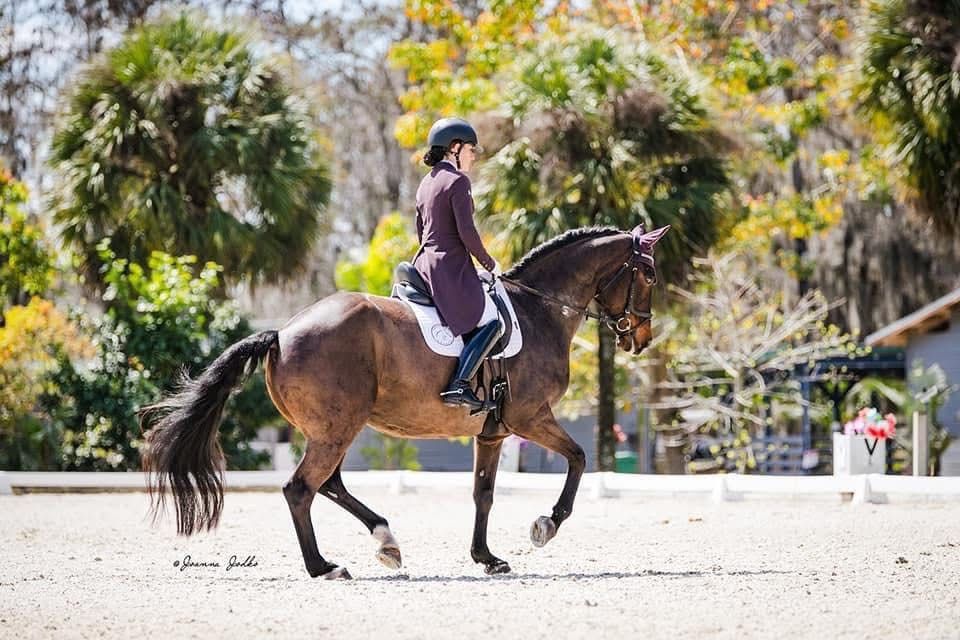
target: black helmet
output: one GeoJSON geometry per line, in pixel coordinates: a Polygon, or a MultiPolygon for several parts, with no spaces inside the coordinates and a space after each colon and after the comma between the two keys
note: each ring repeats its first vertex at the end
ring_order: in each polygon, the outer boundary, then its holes
{"type": "Polygon", "coordinates": [[[447,148],[456,140],[479,147],[478,137],[476,132],[472,126],[465,120],[451,117],[441,119],[435,122],[431,128],[428,137],[428,145],[432,147],[437,146],[447,148]]]}

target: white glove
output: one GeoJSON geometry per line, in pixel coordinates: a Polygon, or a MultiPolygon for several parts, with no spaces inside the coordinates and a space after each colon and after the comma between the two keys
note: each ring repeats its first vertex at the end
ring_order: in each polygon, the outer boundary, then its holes
{"type": "Polygon", "coordinates": [[[490,285],[494,283],[496,279],[501,273],[500,267],[499,263],[495,259],[493,269],[490,271],[478,271],[478,275],[481,280],[482,281],[490,285]]]}

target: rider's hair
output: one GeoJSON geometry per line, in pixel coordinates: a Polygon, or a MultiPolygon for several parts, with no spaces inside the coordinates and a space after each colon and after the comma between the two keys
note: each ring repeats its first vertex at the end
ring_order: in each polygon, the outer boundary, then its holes
{"type": "Polygon", "coordinates": [[[444,159],[450,147],[463,142],[458,139],[452,141],[449,147],[439,146],[432,146],[428,152],[423,157],[424,164],[430,167],[434,166],[444,159]]]}

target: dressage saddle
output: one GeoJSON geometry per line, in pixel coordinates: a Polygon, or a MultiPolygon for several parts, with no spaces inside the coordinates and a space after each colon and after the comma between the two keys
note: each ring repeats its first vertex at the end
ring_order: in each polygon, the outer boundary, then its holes
{"type": "MultiPolygon", "coordinates": [[[[411,262],[400,262],[395,269],[392,297],[403,299],[418,305],[431,307],[435,306],[429,287],[411,262]]],[[[502,320],[504,330],[499,340],[494,346],[489,355],[496,355],[503,351],[509,343],[513,328],[507,306],[494,289],[488,289],[502,320]]]]}

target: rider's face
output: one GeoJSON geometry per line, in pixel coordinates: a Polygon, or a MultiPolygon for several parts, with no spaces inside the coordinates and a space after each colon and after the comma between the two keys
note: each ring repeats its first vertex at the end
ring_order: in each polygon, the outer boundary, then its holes
{"type": "MultiPolygon", "coordinates": [[[[460,151],[460,169],[465,172],[469,172],[471,169],[476,159],[477,153],[476,146],[471,144],[464,144],[459,147],[460,151]]],[[[457,149],[453,149],[454,153],[457,149]]]]}

